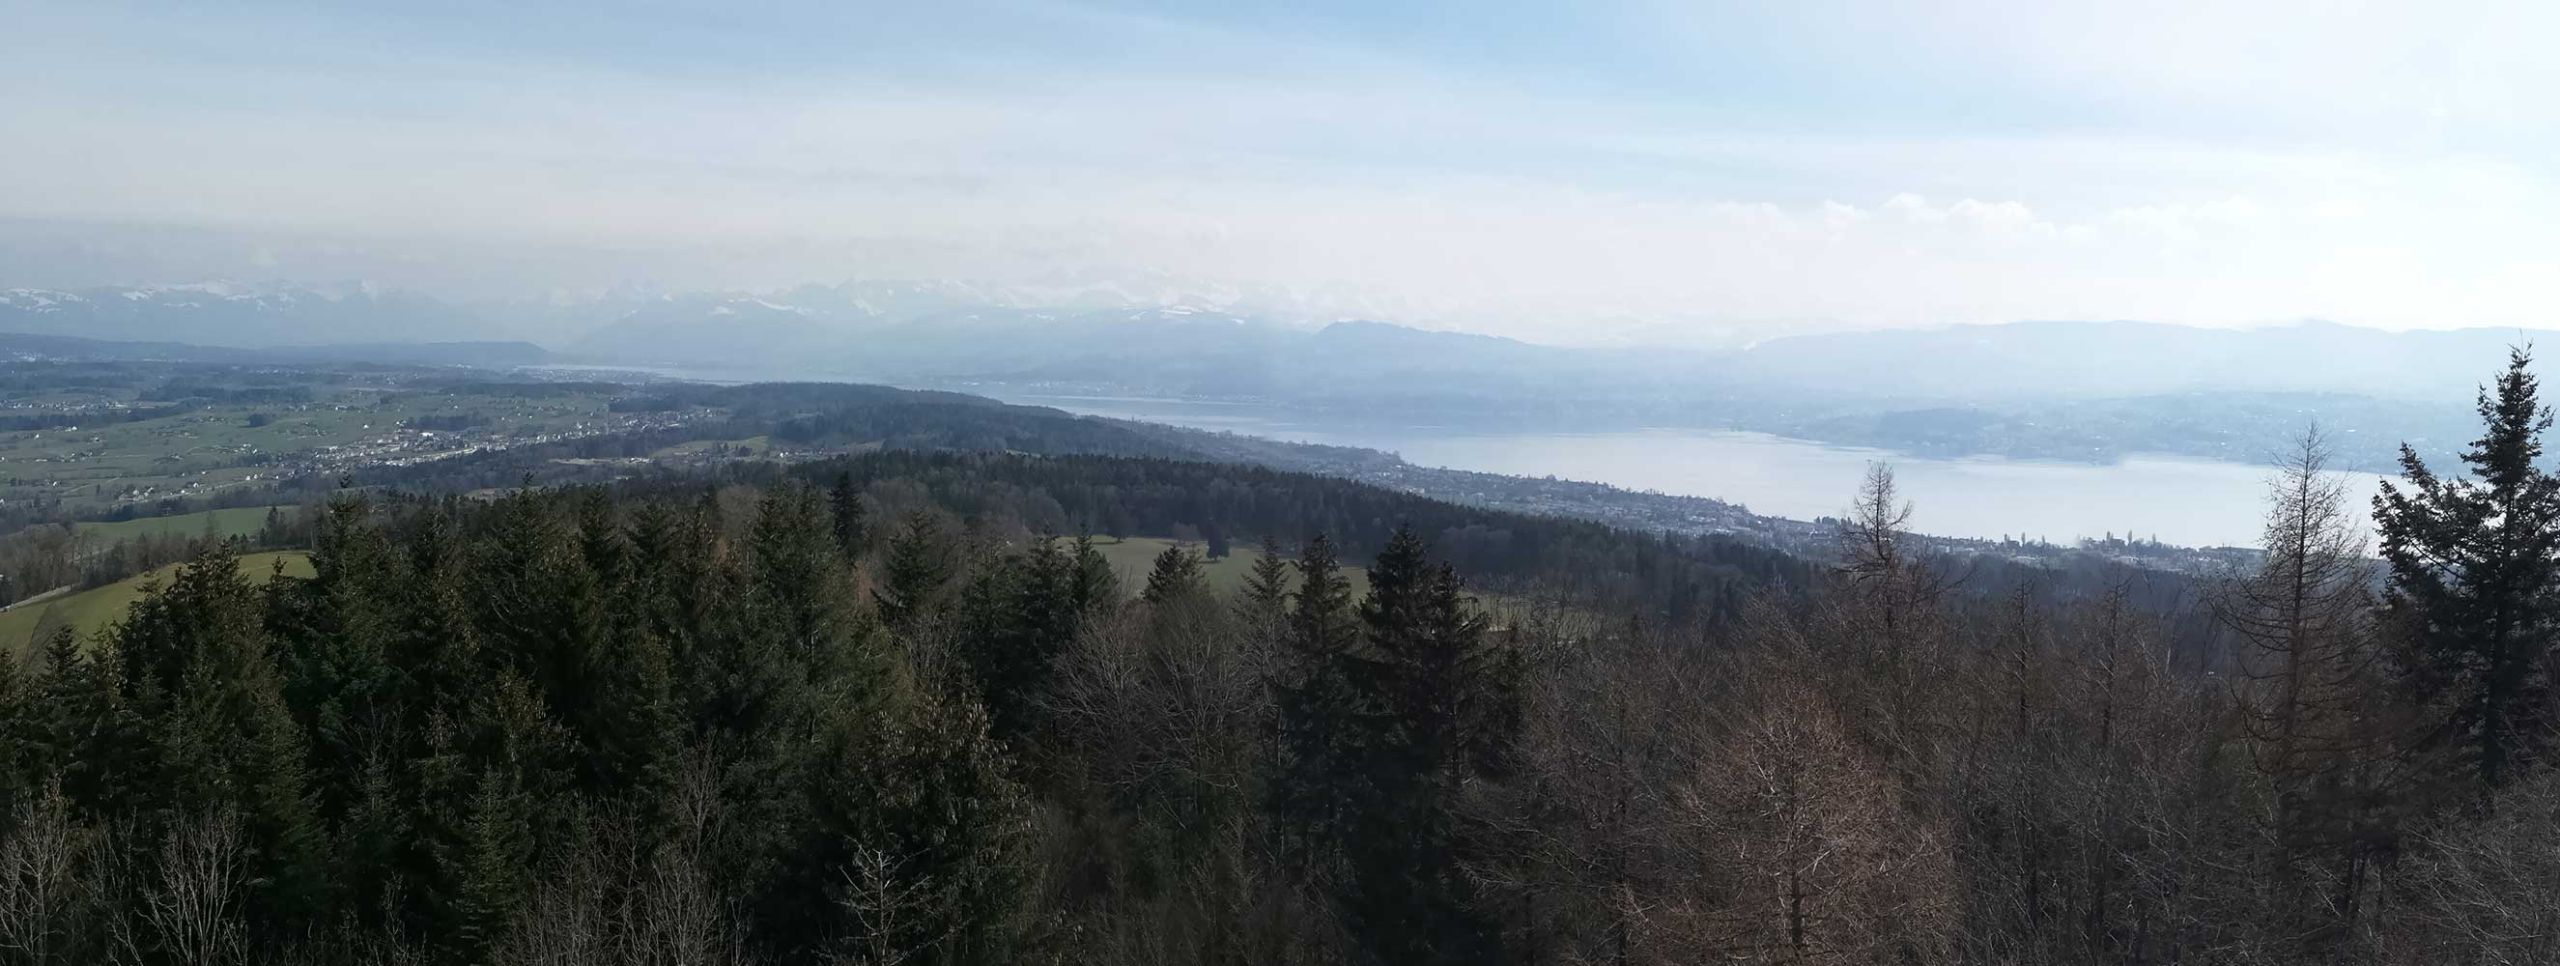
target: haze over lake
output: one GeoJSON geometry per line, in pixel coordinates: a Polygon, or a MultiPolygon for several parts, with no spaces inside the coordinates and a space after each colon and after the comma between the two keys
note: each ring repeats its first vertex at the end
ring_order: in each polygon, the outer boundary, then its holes
{"type": "MultiPolygon", "coordinates": [[[[1234,404],[1136,398],[1015,396],[1008,399],[1081,413],[1248,434],[1288,441],[1364,447],[1393,452],[1418,465],[1536,477],[1550,476],[1741,503],[1757,513],[1805,520],[1842,513],[1870,461],[1889,461],[1914,509],[1913,528],[1923,533],[1980,538],[2015,536],[2059,542],[2116,534],[2192,546],[2256,546],[2260,541],[2269,468],[2262,466],[2178,458],[2135,457],[2107,465],[1997,458],[1931,459],[1867,449],[1829,446],[1761,434],[1690,429],[1651,429],[1582,433],[1489,433],[1480,430],[1325,420],[1234,404]]],[[[2368,473],[2348,474],[2356,506],[2369,500],[2382,476],[2368,473]]]]}

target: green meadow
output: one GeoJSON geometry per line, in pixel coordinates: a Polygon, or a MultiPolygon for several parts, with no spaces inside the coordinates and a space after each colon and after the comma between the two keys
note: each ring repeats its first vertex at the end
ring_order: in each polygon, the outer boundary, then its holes
{"type": "MultiPolygon", "coordinates": [[[[180,565],[173,564],[125,580],[60,597],[25,603],[0,612],[0,653],[22,653],[33,644],[38,629],[58,622],[70,626],[86,637],[121,619],[135,602],[142,598],[146,586],[165,583],[180,565]]],[[[242,554],[239,568],[253,581],[264,582],[280,572],[286,577],[307,578],[314,574],[308,552],[301,551],[272,551],[242,554]]]]}

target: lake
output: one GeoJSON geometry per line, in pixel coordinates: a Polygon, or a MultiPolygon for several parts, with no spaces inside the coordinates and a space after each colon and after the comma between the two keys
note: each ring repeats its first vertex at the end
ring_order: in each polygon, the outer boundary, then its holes
{"type": "MultiPolygon", "coordinates": [[[[1549,476],[1738,502],[1759,513],[1802,520],[1845,511],[1871,461],[1890,463],[1904,496],[1914,504],[1913,529],[1929,534],[1984,538],[2022,536],[2062,543],[2114,533],[2191,546],[2258,545],[2271,468],[2175,457],[2135,457],[2110,465],[1995,458],[1931,459],[1740,432],[1676,429],[1583,433],[1494,433],[1423,426],[1321,424],[1247,405],[1112,397],[1013,397],[1008,400],[1084,413],[1235,432],[1291,441],[1357,446],[1393,452],[1418,465],[1537,477],[1549,476]]],[[[2369,500],[2382,476],[2346,473],[2358,506],[2369,500]]]]}

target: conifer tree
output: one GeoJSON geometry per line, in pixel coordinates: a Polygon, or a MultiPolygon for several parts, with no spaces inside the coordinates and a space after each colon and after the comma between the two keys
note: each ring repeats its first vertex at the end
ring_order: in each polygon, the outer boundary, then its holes
{"type": "Polygon", "coordinates": [[[832,531],[836,546],[848,565],[860,557],[865,537],[865,510],[859,490],[852,475],[848,472],[839,474],[830,493],[830,504],[832,531]]]}
{"type": "Polygon", "coordinates": [[[32,800],[34,777],[41,773],[35,760],[41,751],[40,723],[35,717],[36,707],[29,693],[29,684],[14,654],[0,653],[0,840],[5,840],[22,805],[32,800]]]}
{"type": "Polygon", "coordinates": [[[644,802],[653,801],[669,778],[680,741],[680,720],[674,688],[674,670],[666,641],[648,619],[636,547],[629,539],[612,504],[597,492],[580,502],[580,525],[587,562],[605,602],[603,617],[610,640],[588,652],[582,676],[591,694],[568,714],[585,750],[580,763],[589,793],[601,796],[633,796],[644,802]]]}
{"type": "Polygon", "coordinates": [[[1022,554],[999,556],[984,563],[969,579],[957,609],[972,674],[989,717],[991,734],[1007,742],[1018,741],[1038,728],[1038,712],[1057,659],[1073,644],[1095,606],[1094,594],[1109,594],[1107,562],[1086,541],[1068,544],[1046,537],[1034,541],[1022,554]],[[1094,564],[1102,563],[1102,577],[1093,577],[1094,564]]]}
{"type": "Polygon", "coordinates": [[[469,602],[468,559],[448,506],[420,512],[407,549],[408,565],[401,624],[393,652],[395,666],[410,688],[402,732],[409,754],[415,755],[427,719],[432,715],[461,716],[478,697],[491,667],[469,602]]]}
{"type": "Polygon", "coordinates": [[[448,890],[441,919],[431,934],[444,962],[461,964],[481,962],[512,925],[528,888],[532,846],[525,810],[530,806],[502,768],[483,768],[458,822],[458,834],[446,857],[448,890]]]}
{"type": "Polygon", "coordinates": [[[334,816],[348,807],[357,792],[353,782],[366,755],[388,742],[400,726],[403,680],[394,654],[397,614],[394,589],[406,582],[403,564],[376,524],[372,503],[360,495],[346,494],[332,500],[319,517],[312,556],[315,576],[307,582],[271,582],[267,622],[282,638],[279,656],[285,697],[309,735],[317,783],[315,790],[324,814],[334,816]]]}
{"type": "Polygon", "coordinates": [[[264,626],[264,597],[243,578],[233,545],[220,541],[177,570],[170,583],[139,601],[113,638],[123,694],[155,761],[136,791],[164,821],[234,808],[242,817],[254,856],[250,878],[268,915],[260,926],[276,930],[319,909],[323,900],[323,831],[311,797],[307,744],[286,703],[273,658],[275,649],[264,626]]]}
{"type": "Polygon", "coordinates": [[[1262,541],[1259,552],[1241,588],[1242,605],[1249,619],[1276,617],[1286,612],[1291,589],[1290,564],[1276,540],[1266,535],[1262,541]]]}
{"type": "Polygon", "coordinates": [[[985,717],[965,701],[929,695],[882,729],[851,729],[838,734],[830,766],[812,772],[810,836],[791,859],[794,872],[783,877],[799,900],[776,925],[786,951],[826,947],[854,962],[1008,963],[1025,881],[1023,865],[1029,814],[1026,792],[1013,780],[1003,748],[987,734],[985,717]]]}
{"type": "Polygon", "coordinates": [[[2541,755],[2549,741],[2553,696],[2546,672],[2555,639],[2555,591],[2560,589],[2560,481],[2540,465],[2542,433],[2552,424],[2551,411],[2540,403],[2528,351],[2518,347],[2493,387],[2482,387],[2476,402],[2484,432],[2460,455],[2472,478],[2446,479],[2436,476],[2410,446],[2401,448],[2402,482],[2385,483],[2374,507],[2389,575],[2383,604],[2404,649],[2396,669],[2433,720],[2428,742],[2449,754],[2454,769],[2483,799],[2541,755]]]}
{"type": "Polygon", "coordinates": [[[1279,758],[1271,808],[1288,832],[1288,849],[1305,875],[1319,883],[1334,878],[1346,844],[1348,822],[1354,821],[1366,790],[1361,740],[1368,723],[1358,684],[1360,633],[1349,600],[1349,582],[1340,575],[1331,540],[1320,534],[1306,544],[1296,564],[1300,586],[1283,635],[1281,652],[1274,662],[1272,687],[1279,725],[1279,758]]]}
{"type": "Polygon", "coordinates": [[[288,530],[280,507],[270,507],[264,518],[260,532],[259,541],[262,546],[275,547],[284,545],[288,538],[288,530]]]}
{"type": "Polygon", "coordinates": [[[1142,596],[1147,603],[1160,606],[1172,600],[1197,593],[1205,588],[1205,578],[1199,558],[1180,545],[1168,545],[1155,559],[1142,596]]]}
{"type": "Polygon", "coordinates": [[[1072,610],[1079,618],[1118,602],[1118,579],[1107,558],[1100,553],[1090,532],[1079,533],[1074,542],[1067,587],[1067,600],[1072,610]]]}
{"type": "Polygon", "coordinates": [[[113,648],[85,651],[73,629],[66,627],[56,630],[44,644],[37,677],[29,690],[36,745],[24,749],[34,777],[53,775],[69,800],[91,814],[118,814],[137,806],[155,763],[135,717],[124,700],[120,662],[113,648]]]}
{"type": "Polygon", "coordinates": [[[825,511],[815,490],[793,483],[771,491],[759,502],[757,517],[750,536],[757,602],[784,642],[784,655],[809,681],[838,680],[850,670],[854,656],[850,603],[846,598],[844,563],[828,535],[825,511]]]}
{"type": "Polygon", "coordinates": [[[1474,909],[1464,866],[1476,833],[1462,816],[1462,798],[1469,784],[1497,771],[1517,725],[1518,667],[1515,656],[1488,643],[1482,618],[1469,607],[1454,570],[1429,563],[1421,539],[1409,528],[1400,527],[1369,569],[1370,591],[1358,610],[1368,646],[1353,681],[1362,692],[1360,704],[1372,710],[1365,727],[1354,732],[1370,783],[1347,849],[1356,875],[1349,908],[1356,931],[1378,961],[1467,963],[1494,958],[1495,928],[1474,909]]]}
{"type": "Polygon", "coordinates": [[[488,538],[473,541],[476,550],[467,569],[474,622],[492,656],[502,658],[519,672],[556,721],[575,727],[583,725],[572,712],[593,706],[595,668],[613,641],[616,615],[604,579],[591,562],[586,531],[578,519],[578,507],[561,493],[530,490],[510,495],[492,507],[488,538]]]}
{"type": "Polygon", "coordinates": [[[919,617],[950,576],[944,553],[938,525],[930,514],[911,514],[889,544],[873,598],[882,622],[894,629],[903,629],[919,617]]]}
{"type": "Polygon", "coordinates": [[[427,722],[426,754],[413,764],[419,804],[415,820],[419,897],[425,921],[422,931],[447,963],[477,962],[508,926],[547,841],[560,839],[571,816],[555,806],[567,802],[573,739],[549,716],[533,683],[510,667],[498,667],[483,677],[470,705],[456,716],[438,715],[427,722]]]}

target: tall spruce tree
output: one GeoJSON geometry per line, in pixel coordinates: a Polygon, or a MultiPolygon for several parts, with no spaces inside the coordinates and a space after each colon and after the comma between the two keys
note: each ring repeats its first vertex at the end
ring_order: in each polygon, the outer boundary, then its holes
{"type": "Polygon", "coordinates": [[[782,636],[782,657],[810,681],[840,680],[862,662],[857,652],[845,566],[826,530],[826,512],[815,489],[792,483],[769,491],[760,502],[750,537],[756,603],[761,612],[763,625],[782,636]]]}
{"type": "Polygon", "coordinates": [[[178,570],[169,583],[139,601],[112,639],[126,702],[155,760],[138,795],[159,824],[153,834],[169,834],[174,823],[225,811],[238,813],[253,849],[250,872],[266,929],[285,929],[323,907],[323,829],[312,800],[307,744],[288,707],[273,659],[276,649],[264,625],[264,598],[240,573],[240,562],[230,542],[216,542],[178,570]]]}
{"type": "Polygon", "coordinates": [[[1355,879],[1348,906],[1356,932],[1379,963],[1471,963],[1495,959],[1497,929],[1475,909],[1466,862],[1480,835],[1465,819],[1462,799],[1471,783],[1496,771],[1517,727],[1518,663],[1511,653],[1488,642],[1482,617],[1471,608],[1451,567],[1431,564],[1419,535],[1400,526],[1369,570],[1370,590],[1358,611],[1368,644],[1352,678],[1367,714],[1355,737],[1369,783],[1348,848],[1355,879]]]}
{"type": "Polygon", "coordinates": [[[41,740],[26,678],[15,655],[0,655],[0,840],[4,840],[13,830],[20,808],[33,799],[34,776],[43,774],[35,760],[41,753],[41,740]]]}
{"type": "Polygon", "coordinates": [[[1255,610],[1273,612],[1285,611],[1291,589],[1290,561],[1274,538],[1265,535],[1242,588],[1243,597],[1255,610]]]}
{"type": "Polygon", "coordinates": [[[2384,484],[2374,506],[2389,577],[2384,596],[2385,611],[2400,633],[2403,652],[2397,670],[2433,721],[2428,738],[2483,800],[2541,754],[2549,741],[2552,690],[2546,676],[2556,634],[2554,594],[2560,587],[2560,481],[2540,465],[2543,432],[2552,424],[2551,411],[2540,403],[2527,349],[2518,348],[2493,386],[2481,388],[2476,405],[2485,430],[2461,455],[2471,479],[2437,477],[2411,447],[2401,447],[2402,483],[2384,484]]]}
{"type": "Polygon", "coordinates": [[[873,596],[881,622],[893,628],[904,628],[922,615],[948,579],[951,571],[944,554],[938,522],[928,513],[909,514],[899,532],[891,538],[873,596]]]}
{"type": "Polygon", "coordinates": [[[310,735],[322,810],[332,815],[348,807],[358,792],[354,782],[366,753],[386,743],[399,727],[401,682],[394,653],[397,617],[392,592],[406,581],[405,566],[373,521],[371,503],[358,495],[342,495],[327,506],[317,522],[312,560],[316,574],[310,581],[272,584],[268,623],[282,639],[278,658],[285,694],[310,735]]]}
{"type": "Polygon", "coordinates": [[[598,490],[579,501],[579,523],[587,560],[605,604],[603,616],[611,640],[586,655],[587,700],[563,713],[585,749],[581,764],[589,793],[600,797],[631,796],[650,802],[660,794],[676,758],[680,726],[674,683],[674,671],[666,640],[648,618],[637,547],[629,537],[612,502],[598,490]]]}
{"type": "Polygon", "coordinates": [[[1070,594],[1072,560],[1056,539],[1043,537],[1019,555],[998,555],[978,565],[962,585],[955,610],[970,675],[977,688],[973,697],[986,707],[992,733],[1001,739],[1015,739],[1030,731],[1035,706],[1056,654],[1072,639],[1077,618],[1070,594]]]}
{"type": "Polygon", "coordinates": [[[73,629],[64,626],[47,638],[38,665],[39,673],[30,688],[38,746],[25,749],[35,777],[53,775],[66,796],[91,814],[114,814],[138,807],[151,779],[152,759],[138,718],[124,697],[122,662],[114,648],[86,649],[73,629]]]}
{"type": "Polygon", "coordinates": [[[1117,603],[1119,598],[1118,579],[1107,558],[1101,554],[1090,532],[1079,533],[1073,544],[1072,565],[1067,586],[1069,601],[1077,615],[1089,614],[1117,603]]]}
{"type": "Polygon", "coordinates": [[[1277,776],[1271,784],[1273,813],[1282,824],[1286,848],[1304,875],[1321,885],[1336,878],[1349,826],[1357,812],[1365,790],[1364,762],[1358,758],[1359,734],[1367,725],[1357,682],[1361,630],[1352,611],[1349,582],[1340,575],[1332,541],[1320,534],[1306,544],[1296,564],[1300,584],[1271,673],[1279,730],[1277,776]]]}
{"type": "Polygon", "coordinates": [[[818,867],[805,881],[823,891],[828,917],[783,944],[787,950],[809,941],[832,947],[836,962],[948,964],[952,966],[1017,962],[1018,905],[1024,900],[1030,803],[1002,746],[987,733],[986,719],[971,702],[927,695],[906,710],[903,721],[838,741],[835,762],[814,776],[811,839],[794,862],[818,867]]]}
{"type": "Polygon", "coordinates": [[[839,474],[830,492],[829,503],[834,543],[848,565],[860,556],[866,536],[866,511],[861,498],[860,490],[850,472],[839,474]]]}
{"type": "Polygon", "coordinates": [[[1204,589],[1206,584],[1200,558],[1184,547],[1177,544],[1168,546],[1157,555],[1141,596],[1148,604],[1160,606],[1177,599],[1187,597],[1204,589]]]}

